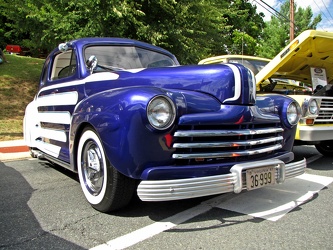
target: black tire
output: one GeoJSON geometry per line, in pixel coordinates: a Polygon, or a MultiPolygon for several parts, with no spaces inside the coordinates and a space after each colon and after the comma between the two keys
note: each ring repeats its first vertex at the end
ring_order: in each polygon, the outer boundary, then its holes
{"type": "Polygon", "coordinates": [[[136,185],[135,180],[125,176],[116,170],[109,162],[105,154],[104,148],[98,135],[92,128],[86,128],[81,135],[78,146],[77,157],[77,165],[81,187],[86,198],[93,208],[102,212],[110,212],[124,207],[129,203],[135,191],[136,185]]]}
{"type": "Polygon", "coordinates": [[[325,156],[333,157],[333,141],[324,141],[320,142],[321,143],[315,145],[316,149],[322,154],[325,156]]]}

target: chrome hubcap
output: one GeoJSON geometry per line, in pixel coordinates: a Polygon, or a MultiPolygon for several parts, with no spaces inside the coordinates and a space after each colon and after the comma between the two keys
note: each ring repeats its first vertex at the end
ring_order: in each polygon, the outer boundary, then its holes
{"type": "Polygon", "coordinates": [[[102,189],[104,176],[103,160],[102,157],[101,152],[97,144],[93,141],[88,141],[84,147],[83,154],[83,158],[82,156],[83,161],[81,165],[82,167],[82,171],[86,187],[89,192],[93,195],[98,195],[102,189]]]}

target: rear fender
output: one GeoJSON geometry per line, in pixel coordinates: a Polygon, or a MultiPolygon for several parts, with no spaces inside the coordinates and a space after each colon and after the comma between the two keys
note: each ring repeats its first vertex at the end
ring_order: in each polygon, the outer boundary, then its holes
{"type": "Polygon", "coordinates": [[[24,140],[27,146],[31,147],[32,148],[36,147],[36,141],[40,135],[40,126],[38,118],[38,114],[37,103],[33,101],[27,105],[23,122],[23,128],[24,140]]]}

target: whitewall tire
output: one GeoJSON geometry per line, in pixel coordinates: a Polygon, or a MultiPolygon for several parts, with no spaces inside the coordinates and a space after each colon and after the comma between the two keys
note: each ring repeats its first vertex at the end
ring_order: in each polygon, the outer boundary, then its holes
{"type": "Polygon", "coordinates": [[[105,154],[104,148],[100,139],[96,132],[92,128],[88,127],[83,132],[79,141],[77,153],[77,168],[81,187],[88,202],[96,209],[102,212],[108,212],[116,210],[125,206],[130,202],[135,190],[135,181],[123,175],[114,168],[109,162],[105,154]]]}

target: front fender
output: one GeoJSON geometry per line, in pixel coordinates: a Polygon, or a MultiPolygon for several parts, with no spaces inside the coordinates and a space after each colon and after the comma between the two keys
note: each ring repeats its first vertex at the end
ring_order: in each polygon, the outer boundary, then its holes
{"type": "MultiPolygon", "coordinates": [[[[292,102],[294,102],[299,106],[298,102],[296,101],[292,98],[291,97],[277,94],[264,94],[266,95],[262,95],[258,96],[257,100],[257,104],[260,110],[264,113],[279,114],[280,119],[282,125],[285,130],[284,129],[285,138],[284,149],[291,151],[294,141],[296,133],[297,125],[292,126],[291,127],[287,121],[287,109],[288,105],[292,102]]],[[[300,106],[299,108],[299,113],[300,111],[300,106]]]]}
{"type": "Polygon", "coordinates": [[[75,109],[73,116],[70,134],[70,150],[71,160],[73,170],[77,170],[76,163],[76,152],[78,143],[82,130],[88,125],[93,127],[99,135],[110,163],[121,173],[132,178],[139,178],[143,170],[149,166],[173,164],[172,154],[175,150],[170,147],[170,138],[175,126],[172,126],[166,130],[160,131],[153,128],[148,121],[146,113],[147,105],[152,98],[157,95],[166,95],[173,101],[176,107],[176,119],[174,124],[178,124],[179,118],[185,114],[194,113],[215,112],[220,109],[221,103],[213,97],[204,93],[192,91],[181,91],[173,89],[165,89],[153,87],[132,87],[105,91],[91,96],[79,103],[75,109]]]}
{"type": "MultiPolygon", "coordinates": [[[[77,147],[81,132],[85,126],[92,126],[99,135],[104,147],[107,156],[110,162],[117,170],[125,175],[136,178],[137,166],[146,159],[157,160],[157,158],[166,159],[171,159],[169,149],[162,151],[162,153],[144,152],[144,146],[147,142],[153,144],[169,132],[170,131],[154,131],[150,126],[146,114],[146,109],[147,105],[152,98],[157,95],[167,95],[177,103],[177,113],[184,113],[186,108],[182,94],[173,93],[163,89],[146,87],[144,88],[128,88],[106,91],[92,96],[80,102],[75,109],[73,116],[70,134],[70,146],[72,168],[77,171],[76,157],[77,147]],[[142,145],[142,149],[134,148],[134,145],[142,145]]],[[[161,143],[155,147],[161,149],[161,143]]]]}

